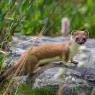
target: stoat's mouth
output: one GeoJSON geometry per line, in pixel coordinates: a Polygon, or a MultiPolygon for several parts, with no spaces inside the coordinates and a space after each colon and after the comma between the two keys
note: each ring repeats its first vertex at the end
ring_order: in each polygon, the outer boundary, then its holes
{"type": "Polygon", "coordinates": [[[77,44],[81,45],[85,44],[85,42],[77,42],[77,44]]]}

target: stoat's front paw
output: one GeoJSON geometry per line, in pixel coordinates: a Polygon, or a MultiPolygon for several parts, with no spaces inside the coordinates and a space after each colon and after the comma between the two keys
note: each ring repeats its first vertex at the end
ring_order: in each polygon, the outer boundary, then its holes
{"type": "Polygon", "coordinates": [[[78,65],[79,62],[73,60],[70,62],[76,65],[78,65]]]}

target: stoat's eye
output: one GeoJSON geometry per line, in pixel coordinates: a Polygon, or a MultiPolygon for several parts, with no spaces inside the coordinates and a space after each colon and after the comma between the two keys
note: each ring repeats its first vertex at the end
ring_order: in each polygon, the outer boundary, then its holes
{"type": "Polygon", "coordinates": [[[77,41],[80,39],[77,37],[76,40],[77,41]]]}
{"type": "Polygon", "coordinates": [[[83,38],[83,41],[86,41],[86,38],[83,38]]]}

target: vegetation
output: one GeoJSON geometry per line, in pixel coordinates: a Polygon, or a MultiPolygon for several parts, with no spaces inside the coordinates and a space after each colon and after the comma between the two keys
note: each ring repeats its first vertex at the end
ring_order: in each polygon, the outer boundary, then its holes
{"type": "MultiPolygon", "coordinates": [[[[85,29],[88,31],[90,31],[90,35],[91,37],[95,37],[95,31],[94,33],[95,27],[95,11],[94,13],[95,4],[94,6],[95,1],[93,0],[1,0],[0,5],[0,31],[3,32],[7,31],[6,35],[11,34],[12,34],[15,32],[19,32],[28,35],[32,34],[33,35],[38,34],[42,29],[44,27],[46,28],[46,32],[43,34],[50,35],[54,35],[60,33],[61,27],[61,21],[63,17],[67,17],[70,19],[71,23],[71,30],[78,29],[85,29]]],[[[10,38],[9,36],[8,39],[10,38]]]]}
{"type": "MultiPolygon", "coordinates": [[[[45,87],[45,88],[40,88],[40,89],[39,88],[32,89],[25,84],[22,84],[19,88],[17,92],[18,94],[17,95],[53,95],[54,94],[54,89],[52,87],[49,89],[45,87]]],[[[13,92],[13,93],[15,93],[13,92]]],[[[14,94],[14,95],[16,95],[14,94]]],[[[13,95],[13,94],[12,94],[13,95]]]]}

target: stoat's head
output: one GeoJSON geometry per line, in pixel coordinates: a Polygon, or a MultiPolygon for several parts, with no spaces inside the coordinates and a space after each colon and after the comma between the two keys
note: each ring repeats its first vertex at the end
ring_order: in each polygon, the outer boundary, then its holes
{"type": "Polygon", "coordinates": [[[84,44],[87,40],[89,36],[89,33],[84,31],[79,30],[75,30],[77,31],[71,33],[71,40],[72,40],[78,44],[80,45],[84,44]]]}

